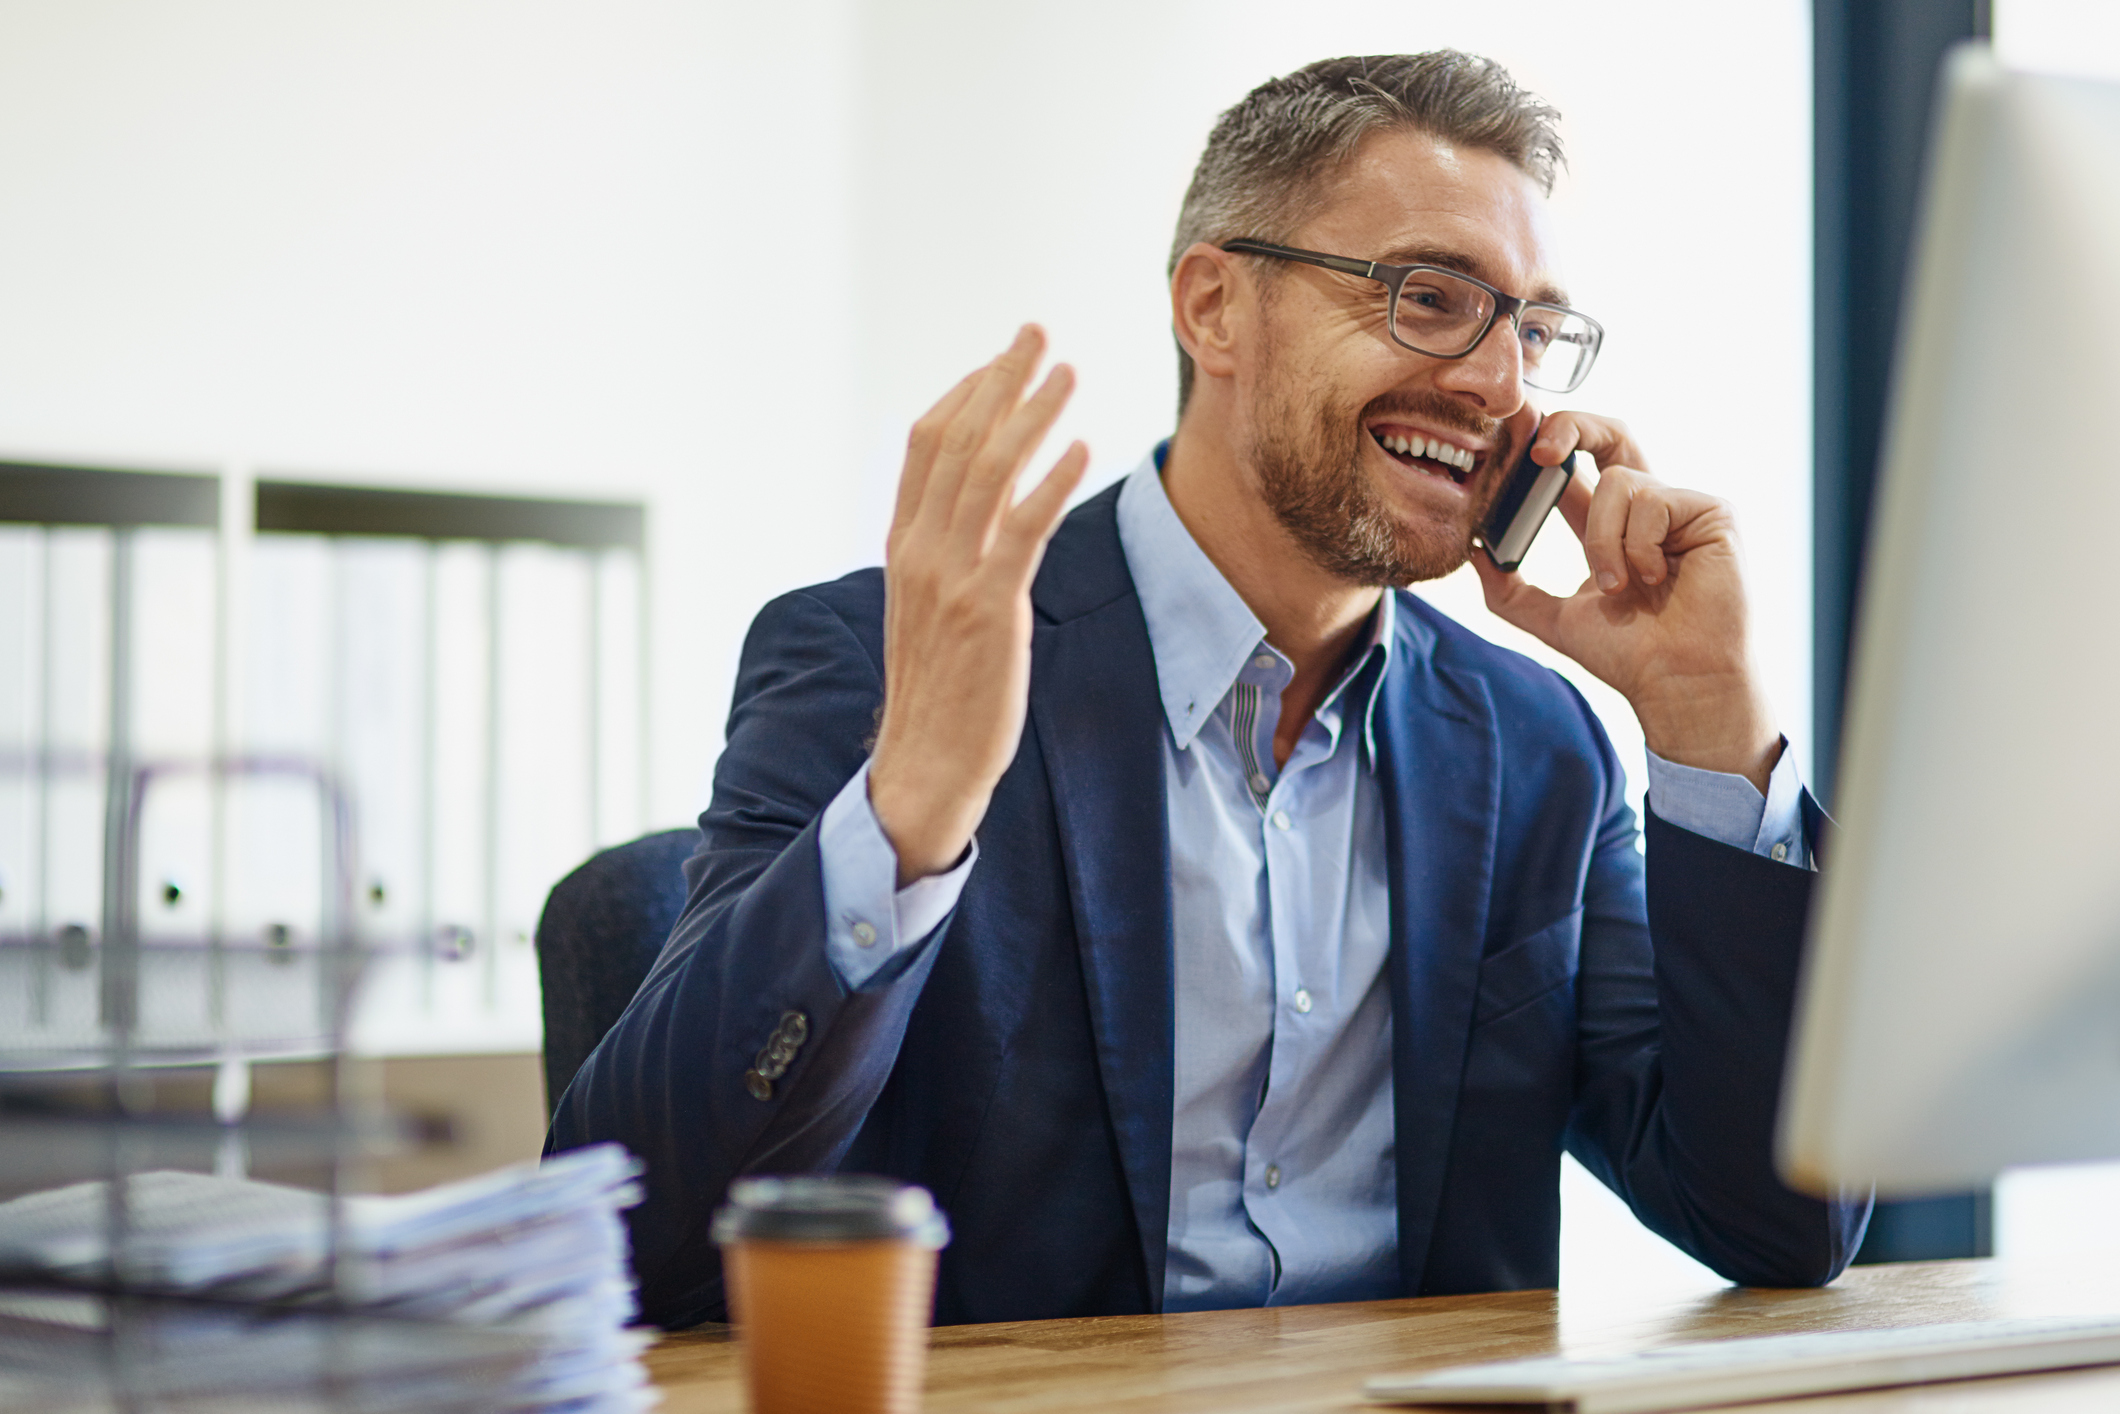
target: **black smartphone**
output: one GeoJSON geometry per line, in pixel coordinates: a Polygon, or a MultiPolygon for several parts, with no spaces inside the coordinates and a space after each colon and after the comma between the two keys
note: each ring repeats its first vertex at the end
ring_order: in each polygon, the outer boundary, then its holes
{"type": "Polygon", "coordinates": [[[1574,452],[1555,467],[1540,466],[1529,455],[1538,438],[1535,427],[1522,454],[1490,511],[1478,540],[1493,565],[1506,573],[1518,569],[1539,529],[1559,500],[1575,470],[1574,452]]]}

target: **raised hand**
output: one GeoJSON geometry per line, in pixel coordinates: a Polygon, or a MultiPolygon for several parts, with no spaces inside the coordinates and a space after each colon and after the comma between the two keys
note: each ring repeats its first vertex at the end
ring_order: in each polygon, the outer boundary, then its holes
{"type": "Polygon", "coordinates": [[[1032,621],[1029,590],[1044,549],[1088,463],[1087,449],[1076,441],[1020,503],[1014,497],[1018,477],[1073,392],[1073,370],[1059,364],[1028,399],[1023,394],[1046,349],[1043,331],[1027,325],[1000,357],[959,384],[916,424],[910,436],[886,556],[885,704],[869,777],[870,802],[899,859],[899,885],[950,869],[962,857],[1003,772],[1017,751],[1027,707],[1032,621]]]}
{"type": "Polygon", "coordinates": [[[1640,720],[1649,749],[1675,763],[1748,776],[1763,792],[1781,743],[1750,654],[1739,542],[1731,507],[1711,496],[1666,485],[1646,473],[1645,459],[1622,423],[1579,413],[1555,413],[1541,426],[1532,457],[1542,465],[1555,465],[1577,448],[1589,452],[1601,469],[1594,493],[1581,477],[1570,482],[1559,508],[1583,546],[1590,575],[1573,595],[1560,599],[1474,556],[1490,610],[1576,661],[1627,697],[1640,720]]]}

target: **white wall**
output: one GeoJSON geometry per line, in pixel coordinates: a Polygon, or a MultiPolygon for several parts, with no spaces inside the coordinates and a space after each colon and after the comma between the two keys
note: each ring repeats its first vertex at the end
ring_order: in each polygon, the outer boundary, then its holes
{"type": "Polygon", "coordinates": [[[297,6],[250,0],[165,4],[111,0],[7,0],[0,4],[0,455],[215,469],[227,465],[328,478],[510,491],[645,497],[651,504],[658,616],[656,821],[677,823],[694,811],[719,734],[736,642],[763,593],[827,574],[849,560],[847,406],[855,372],[851,340],[818,338],[822,314],[845,305],[813,271],[845,251],[855,29],[848,4],[510,3],[506,0],[386,0],[297,6]]]}
{"type": "Polygon", "coordinates": [[[2095,78],[2120,79],[2120,9],[2103,0],[1991,0],[1994,49],[2005,64],[2020,68],[2095,78]]]}

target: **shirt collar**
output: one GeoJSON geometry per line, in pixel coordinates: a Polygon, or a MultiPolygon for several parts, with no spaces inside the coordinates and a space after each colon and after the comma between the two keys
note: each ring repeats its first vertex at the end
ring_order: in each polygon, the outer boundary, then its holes
{"type": "MultiPolygon", "coordinates": [[[[1157,671],[1159,692],[1172,735],[1179,749],[1187,749],[1264,639],[1264,627],[1196,542],[1171,506],[1159,475],[1169,444],[1161,442],[1122,485],[1116,509],[1117,526],[1127,564],[1143,609],[1157,671]]],[[[1395,593],[1385,593],[1372,619],[1365,648],[1326,701],[1350,690],[1372,657],[1388,663],[1396,620],[1395,593]]],[[[1365,749],[1372,766],[1375,760],[1373,714],[1377,673],[1367,676],[1367,700],[1363,704],[1365,749]]]]}

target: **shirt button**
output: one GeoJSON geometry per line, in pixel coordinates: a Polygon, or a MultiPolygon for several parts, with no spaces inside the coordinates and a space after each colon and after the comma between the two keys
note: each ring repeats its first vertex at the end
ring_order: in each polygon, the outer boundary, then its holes
{"type": "Polygon", "coordinates": [[[1255,666],[1264,669],[1274,667],[1276,660],[1272,654],[1263,652],[1255,656],[1253,661],[1255,666]]]}
{"type": "Polygon", "coordinates": [[[1778,843],[1773,846],[1771,857],[1778,862],[1785,862],[1789,852],[1787,843],[1778,843]]]}
{"type": "Polygon", "coordinates": [[[1255,793],[1263,794],[1269,790],[1271,783],[1263,773],[1255,773],[1250,778],[1250,786],[1255,793]]]}
{"type": "Polygon", "coordinates": [[[1292,822],[1287,812],[1283,811],[1276,811],[1272,817],[1273,824],[1280,830],[1287,831],[1292,828],[1292,822]]]}
{"type": "Polygon", "coordinates": [[[860,946],[865,948],[873,946],[877,939],[877,930],[866,921],[856,922],[852,929],[852,933],[855,940],[860,946]]]}
{"type": "Polygon", "coordinates": [[[1294,994],[1293,1003],[1297,1013],[1307,1014],[1312,1010],[1313,1002],[1311,994],[1306,989],[1298,988],[1294,994]]]}
{"type": "Polygon", "coordinates": [[[1277,1166],[1269,1165],[1265,1170],[1263,1175],[1265,1186],[1270,1190],[1277,1189],[1281,1180],[1281,1172],[1277,1166]]]}

